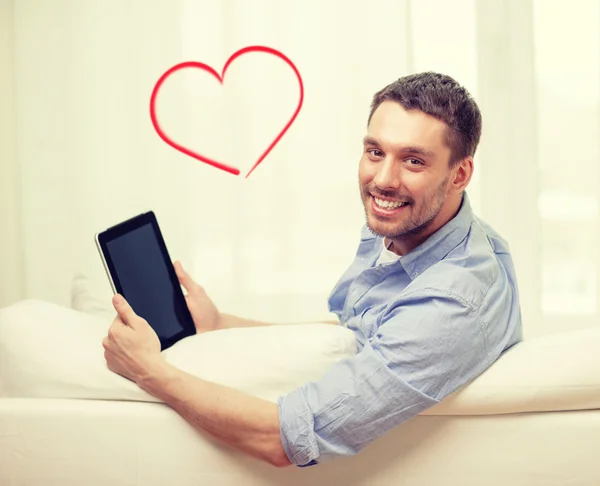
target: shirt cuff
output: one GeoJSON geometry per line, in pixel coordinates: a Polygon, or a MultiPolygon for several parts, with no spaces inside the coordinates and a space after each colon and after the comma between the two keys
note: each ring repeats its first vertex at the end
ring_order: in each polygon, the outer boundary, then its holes
{"type": "Polygon", "coordinates": [[[314,431],[314,417],[305,399],[301,387],[284,396],[278,398],[278,412],[280,424],[280,431],[283,447],[289,460],[295,465],[303,467],[317,464],[316,460],[319,456],[319,450],[316,437],[314,431]]]}

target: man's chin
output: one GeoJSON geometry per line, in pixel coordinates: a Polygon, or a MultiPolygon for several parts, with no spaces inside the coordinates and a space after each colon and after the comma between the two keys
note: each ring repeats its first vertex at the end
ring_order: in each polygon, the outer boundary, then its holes
{"type": "Polygon", "coordinates": [[[367,219],[367,226],[371,232],[379,236],[389,238],[396,238],[402,235],[402,228],[392,222],[385,222],[377,219],[377,218],[370,215],[367,219]]]}

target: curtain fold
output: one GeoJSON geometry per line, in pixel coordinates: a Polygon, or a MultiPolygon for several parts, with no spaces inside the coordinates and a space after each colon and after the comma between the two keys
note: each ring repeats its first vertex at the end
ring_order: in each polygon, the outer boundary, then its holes
{"type": "Polygon", "coordinates": [[[19,168],[16,141],[15,123],[16,119],[15,104],[15,87],[14,76],[15,64],[13,40],[13,0],[0,0],[0,108],[0,167],[0,307],[14,303],[24,297],[23,260],[21,230],[20,172],[19,168]]]}
{"type": "Polygon", "coordinates": [[[483,116],[483,133],[478,158],[478,162],[483,190],[481,197],[481,212],[509,242],[515,263],[521,296],[523,320],[528,323],[524,330],[525,336],[543,333],[540,307],[541,249],[540,231],[541,225],[537,203],[540,189],[539,185],[536,90],[533,43],[534,31],[532,4],[531,0],[508,0],[500,2],[476,1],[479,94],[478,99],[483,116]]]}

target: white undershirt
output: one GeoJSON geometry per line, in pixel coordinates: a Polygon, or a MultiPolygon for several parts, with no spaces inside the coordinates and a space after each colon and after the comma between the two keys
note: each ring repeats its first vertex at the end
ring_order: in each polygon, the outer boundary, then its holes
{"type": "Polygon", "coordinates": [[[384,237],[382,240],[382,251],[376,263],[376,265],[384,264],[394,262],[401,258],[400,256],[392,252],[388,248],[391,244],[391,240],[387,245],[384,237]]]}

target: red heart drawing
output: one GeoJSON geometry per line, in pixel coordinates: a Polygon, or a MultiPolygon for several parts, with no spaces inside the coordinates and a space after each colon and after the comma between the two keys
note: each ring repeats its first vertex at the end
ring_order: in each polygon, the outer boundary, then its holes
{"type": "Polygon", "coordinates": [[[158,134],[168,145],[185,154],[198,160],[217,168],[236,175],[241,174],[239,169],[207,157],[191,150],[173,141],[164,131],[161,127],[156,116],[155,105],[157,96],[162,85],[169,76],[180,70],[190,68],[200,69],[212,75],[222,84],[227,70],[231,63],[237,58],[244,54],[251,52],[263,52],[280,58],[286,62],[293,70],[297,77],[300,89],[299,101],[296,109],[292,116],[284,127],[263,153],[252,167],[246,176],[246,179],[265,158],[284,135],[296,118],[303,104],[304,92],[303,82],[300,73],[292,61],[282,53],[272,48],[263,46],[250,46],[241,49],[232,54],[225,64],[221,76],[211,67],[203,63],[193,61],[183,62],[176,65],[167,70],[159,79],[153,89],[150,101],[150,114],[153,126],[158,134]]]}

